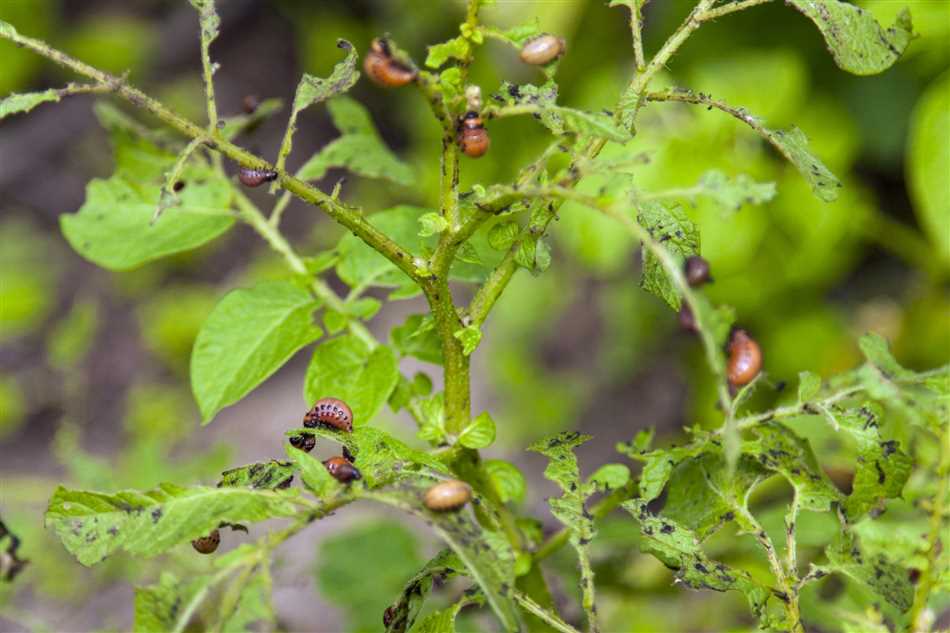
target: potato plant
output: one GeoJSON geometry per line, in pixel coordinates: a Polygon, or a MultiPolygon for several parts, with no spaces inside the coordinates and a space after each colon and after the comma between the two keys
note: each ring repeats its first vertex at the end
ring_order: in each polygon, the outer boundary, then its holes
{"type": "MultiPolygon", "coordinates": [[[[118,76],[106,73],[0,21],[0,36],[75,73],[81,79],[58,89],[9,96],[0,101],[1,118],[76,94],[95,93],[120,99],[158,120],[154,127],[102,102],[96,111],[114,146],[115,173],[90,182],[80,211],[62,216],[62,234],[81,256],[109,270],[126,270],[201,246],[244,222],[283,259],[285,278],[235,290],[222,297],[201,328],[191,355],[190,381],[205,424],[246,396],[303,348],[314,348],[302,390],[309,406],[332,398],[344,402],[353,430],[318,413],[288,422],[282,450],[273,460],[227,469],[216,487],[171,482],[150,490],[90,491],[58,487],[49,503],[46,524],[81,565],[96,565],[111,556],[154,557],[182,545],[216,556],[213,572],[194,576],[167,569],[156,582],[135,590],[135,629],[144,631],[239,630],[274,627],[270,567],[280,544],[357,499],[388,505],[422,520],[446,545],[410,579],[378,620],[387,631],[453,631],[461,609],[484,611],[499,630],[598,631],[597,580],[588,552],[602,517],[622,510],[643,552],[663,563],[682,588],[743,594],[751,626],[794,632],[826,627],[801,615],[805,598],[818,604],[812,611],[851,630],[928,630],[950,594],[950,557],[945,546],[950,515],[950,365],[917,373],[898,364],[883,337],[870,333],[860,340],[864,364],[827,380],[805,371],[783,405],[763,411],[750,408],[750,396],[769,381],[754,363],[739,370],[735,340],[743,315],[710,301],[686,263],[700,255],[700,233],[675,192],[643,190],[637,183],[637,169],[649,159],[637,138],[638,116],[647,103],[696,105],[739,120],[799,171],[819,201],[834,201],[842,184],[812,151],[801,129],[777,129],[743,107],[685,87],[657,87],[664,67],[696,30],[771,0],[701,0],[652,57],[643,48],[641,9],[647,0],[612,0],[608,6],[629,20],[632,44],[630,81],[616,102],[590,112],[558,103],[557,67],[572,45],[530,24],[505,31],[479,19],[484,0],[470,0],[456,37],[430,46],[422,63],[398,47],[399,34],[373,41],[363,59],[350,41],[338,40],[341,59],[328,77],[302,76],[279,151],[271,161],[235,143],[248,128],[281,108],[268,100],[235,117],[219,114],[212,49],[220,24],[213,0],[191,0],[198,17],[208,121],[195,124],[118,76]],[[491,412],[472,410],[470,360],[482,341],[484,324],[515,273],[542,275],[553,261],[546,233],[567,201],[604,214],[637,242],[642,252],[641,288],[663,300],[694,335],[717,386],[719,428],[690,427],[683,446],[655,446],[649,431],[617,445],[618,462],[590,466],[591,475],[583,478],[574,450],[594,437],[565,431],[524,448],[550,459],[544,474],[563,491],[548,503],[561,528],[548,536],[513,504],[526,484],[516,464],[479,456],[497,435],[491,412]],[[345,94],[361,77],[361,70],[394,92],[419,90],[441,131],[440,193],[428,208],[403,205],[373,212],[347,203],[338,184],[328,193],[311,184],[333,168],[411,186],[415,171],[385,145],[365,108],[345,94]],[[489,162],[492,120],[531,116],[551,134],[549,147],[505,182],[460,188],[460,172],[476,157],[489,162]],[[300,254],[281,230],[282,215],[296,196],[347,229],[333,250],[300,254]],[[480,86],[469,83],[469,69],[487,39],[506,43],[539,72],[535,83],[480,86]],[[581,621],[563,615],[544,580],[545,560],[568,544],[577,559],[581,621]],[[326,106],[339,135],[294,171],[287,170],[301,111],[326,106]],[[705,543],[724,528],[753,538],[771,573],[764,575],[714,559],[705,543]],[[808,437],[815,426],[827,426],[850,450],[853,479],[844,490],[832,481],[808,437]],[[429,312],[411,316],[381,341],[366,325],[385,305],[367,292],[387,288],[387,303],[424,295],[429,312]],[[890,500],[903,498],[906,523],[927,526],[922,539],[892,541],[878,523],[890,500]],[[859,597],[857,610],[822,612],[818,587],[829,577],[844,579],[859,597]],[[761,490],[788,492],[782,534],[766,530],[752,503],[761,490]],[[372,423],[385,406],[416,421],[420,448],[399,441],[372,423]],[[798,542],[802,513],[827,514],[834,522],[817,546],[798,542]],[[465,585],[448,608],[423,610],[435,586],[452,577],[465,585]],[[412,356],[441,368],[441,377],[401,374],[398,360],[412,356]],[[327,466],[308,454],[316,443],[339,446],[344,455],[327,466]],[[246,525],[274,519],[281,523],[255,542],[245,538],[246,525]],[[262,210],[244,191],[269,186],[274,205],[262,210]],[[246,541],[223,555],[214,554],[221,539],[246,541]],[[351,289],[341,296],[327,280],[332,273],[351,289]],[[592,178],[606,183],[594,192],[580,185],[592,178]]],[[[786,0],[816,25],[839,68],[858,75],[881,73],[895,63],[914,36],[908,12],[886,29],[864,10],[839,0],[786,0]]],[[[769,201],[775,184],[714,172],[686,195],[711,197],[728,209],[769,201]]],[[[12,578],[21,566],[16,538],[0,524],[1,573],[12,578]]]]}

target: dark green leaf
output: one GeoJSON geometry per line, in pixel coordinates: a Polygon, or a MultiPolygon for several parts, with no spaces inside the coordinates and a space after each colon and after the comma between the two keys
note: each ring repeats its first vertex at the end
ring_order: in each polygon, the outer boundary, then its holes
{"type": "Polygon", "coordinates": [[[191,376],[192,388],[202,413],[203,420],[206,424],[223,408],[239,400],[275,372],[298,351],[321,336],[323,332],[313,324],[312,313],[319,305],[308,291],[289,281],[263,282],[251,288],[234,290],[222,299],[207,318],[197,336],[191,358],[191,376]]]}
{"type": "MultiPolygon", "coordinates": [[[[650,235],[679,260],[684,261],[687,256],[699,254],[699,229],[688,218],[680,208],[669,208],[657,202],[639,204],[638,222],[650,235]]],[[[641,280],[641,287],[666,301],[677,312],[681,306],[680,292],[674,285],[662,263],[652,252],[643,248],[643,270],[641,280]]]]}
{"type": "Polygon", "coordinates": [[[344,335],[318,346],[307,369],[304,392],[305,400],[310,404],[323,397],[334,397],[345,401],[352,408],[355,425],[368,424],[386,402],[396,385],[399,377],[396,358],[389,347],[382,345],[372,349],[362,340],[353,335],[344,335]]]}

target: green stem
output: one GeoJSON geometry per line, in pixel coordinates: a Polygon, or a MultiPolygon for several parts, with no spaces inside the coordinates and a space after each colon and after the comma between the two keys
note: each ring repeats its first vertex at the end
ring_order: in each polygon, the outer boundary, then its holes
{"type": "Polygon", "coordinates": [[[161,103],[129,85],[122,79],[101,71],[52,48],[42,41],[20,35],[11,29],[0,31],[0,36],[13,42],[77,73],[95,80],[115,94],[136,106],[149,112],[166,124],[190,139],[201,138],[205,144],[245,167],[277,171],[279,184],[291,193],[308,203],[321,208],[328,215],[389,260],[419,284],[423,278],[415,266],[411,255],[365,219],[359,210],[343,204],[316,188],[282,170],[277,170],[265,160],[226,140],[209,136],[207,132],[197,125],[173,112],[161,103]]]}
{"type": "Polygon", "coordinates": [[[699,15],[698,19],[702,22],[711,20],[736,12],[773,1],[771,0],[741,0],[718,8],[706,10],[699,15]]]}
{"type": "Polygon", "coordinates": [[[542,620],[557,630],[563,633],[580,633],[579,631],[562,620],[556,615],[536,603],[523,593],[519,592],[514,592],[513,597],[518,604],[528,612],[542,620]]]}
{"type": "MultiPolygon", "coordinates": [[[[206,93],[206,102],[208,118],[208,131],[210,136],[217,136],[218,117],[213,80],[214,68],[210,58],[210,46],[212,38],[212,33],[206,30],[203,23],[200,27],[201,54],[203,70],[203,76],[206,93]]],[[[207,10],[214,12],[213,2],[207,10]]],[[[203,17],[201,22],[204,22],[203,17]]]]}

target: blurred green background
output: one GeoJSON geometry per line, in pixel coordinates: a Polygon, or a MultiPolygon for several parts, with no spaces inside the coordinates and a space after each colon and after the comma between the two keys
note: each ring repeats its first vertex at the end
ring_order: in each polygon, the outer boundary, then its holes
{"type": "MultiPolygon", "coordinates": [[[[950,361],[950,3],[941,0],[859,1],[887,25],[907,5],[919,35],[897,66],[876,77],[853,77],[836,68],[813,24],[778,1],[704,26],[687,43],[657,83],[693,88],[747,109],[775,127],[800,126],[817,154],[845,184],[838,202],[820,203],[798,174],[737,121],[718,112],[671,104],[648,105],[641,116],[636,147],[652,160],[638,172],[638,185],[649,191],[691,187],[710,169],[777,183],[777,195],[769,204],[726,212],[705,200],[686,206],[702,232],[701,252],[713,265],[712,299],[736,307],[739,321],[762,342],[770,385],[756,396],[763,407],[781,399],[781,384],[806,369],[828,376],[858,364],[857,336],[871,329],[889,338],[900,362],[915,369],[950,361]]],[[[200,568],[189,552],[152,562],[117,557],[97,570],[82,569],[42,530],[42,511],[56,483],[111,490],[168,481],[212,483],[227,466],[280,455],[281,431],[299,419],[305,352],[207,429],[200,429],[186,374],[191,344],[203,319],[227,289],[281,273],[278,261],[244,227],[196,251],[122,274],[110,273],[81,260],[61,239],[57,217],[81,206],[85,182],[112,169],[108,142],[92,115],[92,98],[78,97],[0,122],[0,516],[20,537],[31,564],[14,585],[0,585],[0,629],[74,630],[125,629],[131,623],[132,583],[155,578],[161,567],[200,568]]],[[[607,220],[576,205],[566,205],[553,229],[554,265],[537,279],[521,270],[490,319],[474,362],[474,409],[489,409],[499,425],[499,442],[487,453],[519,463],[531,483],[523,506],[552,524],[542,499],[552,491],[540,477],[544,459],[521,452],[528,442],[558,430],[577,427],[597,438],[579,452],[585,472],[611,458],[613,444],[650,425],[674,437],[685,424],[717,422],[714,391],[695,340],[681,334],[668,307],[639,289],[637,245],[607,220]]],[[[464,10],[462,2],[421,0],[231,1],[221,3],[222,35],[213,47],[220,112],[236,114],[246,94],[290,100],[301,71],[324,76],[338,59],[336,37],[346,37],[364,51],[373,37],[387,32],[420,63],[427,45],[453,36],[464,10]]],[[[436,544],[418,528],[357,507],[297,538],[274,576],[279,622],[289,630],[380,630],[382,610],[436,544]],[[380,564],[356,593],[338,590],[353,554],[380,564]]],[[[189,3],[160,0],[8,0],[0,3],[0,18],[106,71],[130,73],[129,80],[197,121],[204,117],[196,19],[189,3]]],[[[633,530],[620,520],[606,524],[594,552],[606,631],[718,630],[743,624],[744,608],[735,596],[684,594],[669,585],[668,572],[650,558],[612,553],[630,547],[633,530]],[[703,608],[675,608],[685,599],[703,608]]],[[[598,0],[500,2],[484,11],[484,21],[506,27],[531,21],[568,39],[568,53],[558,69],[562,103],[590,109],[611,107],[630,75],[631,57],[626,12],[598,0]]],[[[399,203],[433,205],[438,183],[439,131],[422,96],[410,90],[386,92],[362,80],[351,93],[368,106],[386,141],[417,168],[414,187],[349,178],[344,197],[373,211],[399,203]]],[[[489,157],[463,163],[463,184],[505,182],[547,144],[543,128],[527,118],[492,121],[489,157]]],[[[34,56],[0,41],[0,95],[61,84],[72,78],[34,56]]],[[[488,95],[504,81],[541,82],[538,71],[520,64],[511,50],[489,42],[473,67],[473,79],[488,95]]],[[[312,210],[295,201],[285,215],[285,232],[304,253],[333,246],[342,232],[312,210]]],[[[646,9],[645,46],[654,52],[688,12],[689,0],[654,0],[646,9]]],[[[290,165],[297,166],[336,134],[322,109],[303,114],[290,165]]],[[[286,110],[243,141],[247,147],[273,158],[283,130],[286,110]]],[[[425,306],[417,300],[386,305],[370,326],[380,337],[425,306]]],[[[559,597],[574,593],[573,563],[556,558],[551,573],[559,597]]],[[[378,423],[412,441],[413,425],[386,412],[378,423]]],[[[760,565],[752,550],[722,542],[731,557],[760,565]]],[[[461,618],[460,631],[485,626],[461,618]]],[[[436,369],[403,362],[405,372],[436,369]]],[[[329,188],[342,174],[331,173],[323,183],[329,188]]]]}

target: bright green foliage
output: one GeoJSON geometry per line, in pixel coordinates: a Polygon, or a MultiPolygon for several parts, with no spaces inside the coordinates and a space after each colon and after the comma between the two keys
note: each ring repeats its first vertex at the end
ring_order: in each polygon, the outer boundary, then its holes
{"type": "Polygon", "coordinates": [[[414,179],[412,169],[396,157],[383,142],[375,128],[369,114],[361,104],[345,96],[330,99],[327,105],[332,121],[342,135],[327,145],[305,163],[296,175],[303,180],[317,180],[323,177],[330,167],[341,167],[359,175],[374,178],[384,178],[406,186],[411,185],[414,179]]]}
{"type": "Polygon", "coordinates": [[[520,228],[516,222],[501,222],[493,226],[489,232],[488,236],[488,240],[491,247],[497,250],[505,251],[513,244],[519,233],[520,228]]]}
{"type": "Polygon", "coordinates": [[[476,449],[486,448],[494,442],[496,433],[495,423],[488,412],[484,412],[475,417],[467,427],[463,429],[458,438],[459,443],[467,448],[476,449]]]}
{"type": "Polygon", "coordinates": [[[464,597],[450,607],[432,613],[417,622],[415,626],[411,629],[411,633],[456,633],[455,620],[460,610],[466,606],[475,605],[479,605],[484,602],[484,598],[478,593],[467,593],[464,597]]]}
{"type": "Polygon", "coordinates": [[[406,583],[398,600],[390,606],[392,617],[391,623],[387,628],[388,633],[403,632],[412,628],[422,608],[424,602],[432,589],[434,579],[446,580],[459,573],[463,573],[464,565],[452,550],[446,549],[440,552],[430,560],[406,583]]]}
{"type": "Polygon", "coordinates": [[[628,467],[622,464],[605,464],[599,468],[590,476],[587,483],[599,492],[607,492],[621,488],[627,484],[630,478],[630,473],[628,467]]]}
{"type": "Polygon", "coordinates": [[[502,460],[486,460],[483,464],[483,468],[502,502],[506,503],[510,501],[519,502],[523,501],[526,490],[526,484],[525,477],[517,467],[509,462],[502,460]]]}
{"type": "Polygon", "coordinates": [[[158,584],[135,588],[135,614],[133,631],[137,633],[153,633],[174,631],[183,629],[187,622],[179,622],[183,605],[187,605],[197,593],[207,587],[210,578],[201,575],[185,580],[180,579],[170,572],[164,572],[158,584]]]}
{"type": "MultiPolygon", "coordinates": [[[[696,224],[692,223],[681,208],[669,208],[659,203],[644,203],[639,206],[638,221],[649,233],[652,238],[662,244],[682,261],[687,257],[699,253],[699,233],[696,224]]],[[[643,271],[641,281],[641,287],[664,300],[675,310],[680,310],[681,297],[663,264],[655,254],[644,247],[643,252],[643,271]]]]}
{"type": "Polygon", "coordinates": [[[445,64],[449,59],[464,59],[469,53],[471,47],[469,41],[465,38],[460,36],[442,43],[434,45],[428,47],[428,53],[425,62],[426,66],[433,68],[438,68],[445,64]]]}
{"type": "Polygon", "coordinates": [[[818,394],[821,388],[821,380],[819,376],[811,372],[800,372],[799,376],[798,399],[800,403],[808,402],[814,399],[818,394]]]}
{"type": "Polygon", "coordinates": [[[950,73],[945,73],[927,89],[916,108],[911,123],[912,132],[908,141],[908,153],[907,174],[915,213],[923,228],[941,256],[945,266],[950,266],[950,192],[946,186],[946,174],[950,172],[950,152],[946,151],[946,140],[950,135],[950,73]]]}
{"type": "Polygon", "coordinates": [[[222,473],[221,479],[218,483],[218,487],[245,487],[256,489],[270,490],[288,487],[297,467],[291,462],[282,462],[275,459],[268,462],[259,462],[228,470],[222,473]]]}
{"type": "Polygon", "coordinates": [[[441,233],[447,229],[449,225],[447,220],[440,214],[433,212],[428,212],[419,217],[420,228],[419,237],[428,237],[436,234],[441,233]]]}
{"type": "Polygon", "coordinates": [[[455,332],[454,336],[462,342],[463,352],[466,356],[470,356],[477,348],[482,338],[482,333],[480,328],[475,325],[471,325],[455,332]]]}
{"type": "Polygon", "coordinates": [[[631,450],[627,445],[618,445],[618,450],[632,459],[645,461],[639,480],[640,497],[647,501],[654,499],[660,495],[676,465],[688,458],[694,457],[702,453],[707,446],[705,441],[698,441],[688,445],[657,450],[647,453],[642,453],[635,448],[631,450]]]}
{"type": "Polygon", "coordinates": [[[816,24],[824,37],[829,50],[840,68],[857,75],[868,75],[880,73],[892,66],[906,49],[914,35],[910,15],[906,9],[900,13],[894,25],[884,30],[866,10],[852,4],[838,0],[788,0],[788,4],[798,9],[816,24]]]}
{"type": "Polygon", "coordinates": [[[58,90],[54,89],[49,89],[44,91],[24,94],[13,94],[0,100],[0,119],[15,114],[28,112],[40,104],[48,102],[60,102],[60,94],[58,90]]]}
{"type": "Polygon", "coordinates": [[[235,523],[259,521],[269,518],[294,515],[295,508],[288,495],[243,488],[213,488],[199,487],[185,488],[171,484],[164,484],[158,488],[147,492],[127,491],[112,495],[59,488],[55,491],[46,514],[46,524],[54,530],[68,551],[83,565],[93,565],[118,550],[145,557],[159,554],[176,545],[206,534],[223,522],[235,523]]]}
{"type": "Polygon", "coordinates": [[[703,551],[697,538],[691,531],[671,520],[651,514],[643,501],[629,501],[622,505],[639,521],[641,534],[641,550],[656,557],[676,574],[677,579],[692,588],[719,591],[735,590],[744,593],[754,614],[758,617],[763,616],[769,593],[767,588],[760,585],[746,572],[734,569],[710,559],[703,551]]]}
{"type": "Polygon", "coordinates": [[[324,465],[311,455],[288,444],[285,448],[288,455],[299,468],[302,480],[309,490],[319,499],[324,499],[340,489],[340,484],[330,474],[324,465]]]}
{"type": "Polygon", "coordinates": [[[395,355],[389,347],[381,346],[371,349],[365,342],[353,335],[344,335],[317,347],[308,367],[304,387],[305,400],[310,404],[323,397],[334,397],[346,401],[352,410],[355,426],[368,424],[386,402],[396,386],[399,376],[395,355]]]}
{"type": "Polygon", "coordinates": [[[206,320],[197,336],[191,359],[191,376],[192,386],[205,423],[209,422],[221,409],[237,401],[275,372],[301,348],[319,338],[323,332],[313,324],[312,314],[319,304],[307,291],[292,282],[264,282],[251,288],[234,290],[223,298],[206,320]]]}
{"type": "Polygon", "coordinates": [[[441,342],[435,329],[434,320],[429,316],[418,314],[409,316],[403,324],[394,328],[390,334],[391,343],[401,355],[414,357],[427,362],[438,364],[442,364],[442,353],[441,342]]]}

